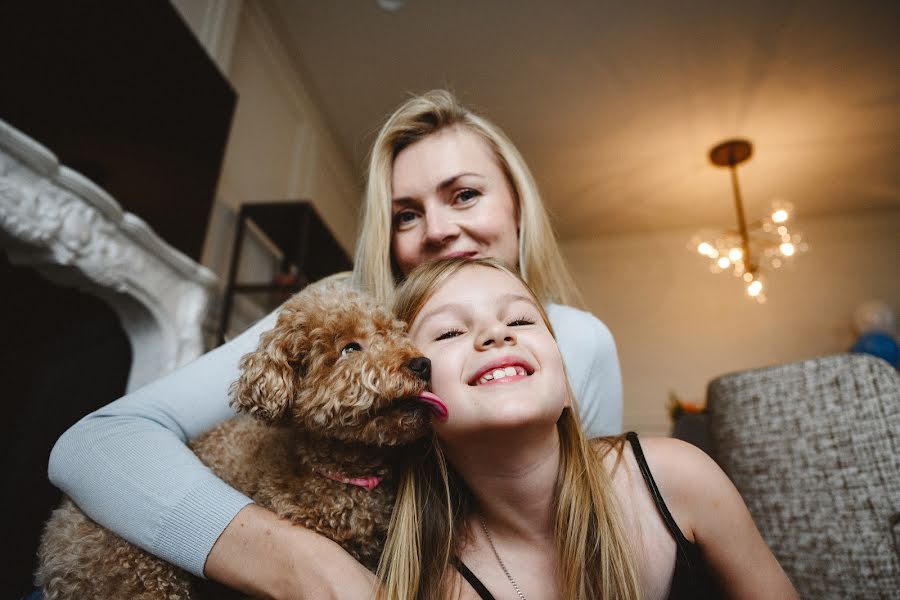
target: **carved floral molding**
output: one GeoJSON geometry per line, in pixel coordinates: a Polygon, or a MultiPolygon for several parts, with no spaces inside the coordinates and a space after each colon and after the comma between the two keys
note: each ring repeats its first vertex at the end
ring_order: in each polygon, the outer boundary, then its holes
{"type": "Polygon", "coordinates": [[[105,300],[118,314],[132,345],[133,359],[127,389],[133,390],[202,354],[205,348],[205,322],[217,290],[217,278],[210,270],[196,263],[164,242],[139,217],[124,211],[112,197],[80,174],[60,164],[54,154],[0,119],[0,244],[13,264],[33,267],[50,280],[62,285],[76,286],[105,300]]]}

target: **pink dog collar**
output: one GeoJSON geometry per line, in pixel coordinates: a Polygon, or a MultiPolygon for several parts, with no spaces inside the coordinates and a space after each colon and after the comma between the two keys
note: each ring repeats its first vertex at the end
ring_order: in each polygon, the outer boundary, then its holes
{"type": "Polygon", "coordinates": [[[364,488],[370,491],[379,485],[383,479],[383,477],[376,476],[360,477],[347,477],[338,473],[319,471],[319,474],[331,480],[364,488]]]}

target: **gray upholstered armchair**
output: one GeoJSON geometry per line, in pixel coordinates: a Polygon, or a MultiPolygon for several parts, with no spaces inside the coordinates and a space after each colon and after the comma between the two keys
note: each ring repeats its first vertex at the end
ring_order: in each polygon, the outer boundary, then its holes
{"type": "Polygon", "coordinates": [[[728,375],[712,380],[707,391],[713,454],[743,496],[761,532],[803,598],[900,598],[900,375],[886,362],[868,355],[846,354],[728,375]]]}

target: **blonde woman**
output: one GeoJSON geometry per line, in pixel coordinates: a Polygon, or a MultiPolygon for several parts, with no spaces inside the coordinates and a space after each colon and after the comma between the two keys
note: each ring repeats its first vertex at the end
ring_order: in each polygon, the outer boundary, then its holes
{"type": "MultiPolygon", "coordinates": [[[[274,325],[274,313],[247,332],[182,369],[91,414],[62,435],[50,458],[49,478],[96,521],[139,546],[195,574],[209,577],[256,596],[296,598],[360,598],[373,578],[330,540],[284,523],[211,474],[192,454],[184,443],[234,414],[228,406],[228,385],[237,378],[238,359],[255,347],[260,333],[274,325]]],[[[553,323],[587,431],[596,436],[621,431],[622,391],[615,345],[607,328],[590,314],[570,307],[576,295],[530,172],[518,151],[498,128],[459,104],[449,92],[433,91],[406,101],[385,123],[372,149],[367,190],[353,277],[354,284],[386,300],[409,271],[423,262],[446,256],[493,257],[521,273],[537,291],[553,323]]]]}
{"type": "Polygon", "coordinates": [[[432,390],[446,403],[450,418],[436,424],[431,450],[412,460],[402,480],[380,572],[384,597],[396,600],[527,598],[599,599],[734,598],[797,598],[794,589],[761,537],[737,491],[710,458],[692,446],[672,439],[638,440],[636,435],[588,442],[581,431],[571,391],[548,316],[539,299],[515,273],[497,261],[451,259],[420,265],[397,292],[396,314],[410,324],[410,338],[432,361],[432,390]]]}

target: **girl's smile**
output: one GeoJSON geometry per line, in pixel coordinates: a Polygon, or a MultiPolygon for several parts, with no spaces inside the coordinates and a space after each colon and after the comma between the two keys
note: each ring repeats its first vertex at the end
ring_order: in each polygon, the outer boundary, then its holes
{"type": "Polygon", "coordinates": [[[513,276],[497,269],[477,265],[465,268],[444,280],[411,323],[410,336],[414,344],[432,360],[432,391],[446,403],[450,416],[447,422],[436,424],[436,430],[443,439],[532,423],[554,424],[568,401],[565,375],[557,345],[536,302],[525,287],[513,276]]]}
{"type": "Polygon", "coordinates": [[[506,383],[517,381],[525,377],[529,376],[534,372],[534,368],[526,361],[513,356],[503,357],[491,361],[480,369],[469,381],[469,385],[475,386],[501,382],[506,383]]]}

